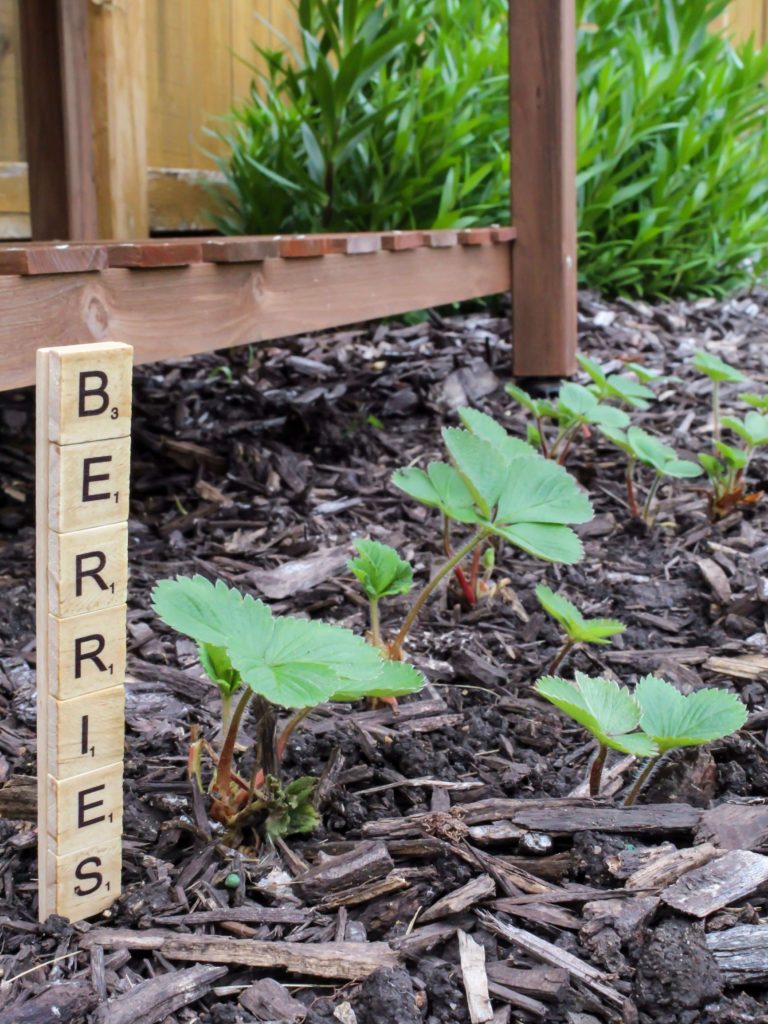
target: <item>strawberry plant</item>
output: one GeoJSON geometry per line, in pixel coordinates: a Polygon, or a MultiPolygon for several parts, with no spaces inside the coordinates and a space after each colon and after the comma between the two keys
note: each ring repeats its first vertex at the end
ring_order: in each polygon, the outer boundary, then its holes
{"type": "Polygon", "coordinates": [[[615,619],[599,618],[586,619],[573,603],[544,585],[538,585],[535,590],[536,596],[542,608],[562,626],[566,635],[565,641],[552,662],[549,671],[554,673],[570,652],[577,646],[583,644],[606,644],[610,642],[610,638],[625,631],[626,627],[621,621],[615,619]]]}
{"type": "Polygon", "coordinates": [[[719,440],[721,431],[720,414],[720,383],[741,383],[747,378],[742,373],[719,358],[705,351],[699,350],[692,359],[693,367],[709,378],[712,383],[712,404],[713,432],[715,440],[719,440]]]}
{"type": "Polygon", "coordinates": [[[576,355],[578,363],[591,379],[590,389],[602,401],[615,399],[633,409],[648,409],[650,401],[655,398],[654,392],[645,385],[659,378],[634,364],[629,364],[638,380],[624,374],[613,374],[607,375],[595,361],[581,354],[576,355]]]}
{"type": "Polygon", "coordinates": [[[370,641],[378,648],[385,649],[381,634],[379,610],[379,602],[384,597],[408,594],[413,586],[413,567],[400,557],[395,549],[388,545],[369,539],[357,540],[354,545],[358,553],[357,557],[348,561],[347,565],[360,583],[369,603],[370,629],[370,641]]]}
{"type": "MultiPolygon", "coordinates": [[[[242,691],[231,715],[219,755],[210,752],[215,766],[210,788],[212,817],[227,827],[227,842],[238,842],[246,828],[260,829],[268,835],[284,834],[286,830],[308,830],[316,820],[307,805],[315,780],[297,780],[283,788],[279,780],[281,759],[292,731],[315,706],[326,701],[353,701],[369,696],[388,698],[418,691],[425,681],[411,665],[386,660],[380,651],[349,630],[335,625],[285,616],[274,616],[267,605],[218,581],[214,584],[200,575],[161,581],[152,592],[153,609],[167,624],[195,641],[202,652],[216,650],[215,675],[210,673],[210,658],[202,653],[201,664],[220,690],[222,674],[231,673],[228,696],[242,691]],[[240,777],[234,769],[235,744],[242,719],[249,704],[258,714],[256,759],[249,782],[240,777]],[[276,731],[278,709],[290,709],[293,713],[278,737],[276,731]]],[[[190,759],[193,776],[201,790],[200,746],[190,759]]]]}
{"type": "Polygon", "coordinates": [[[652,510],[657,491],[665,478],[694,478],[702,475],[702,468],[692,461],[680,459],[674,449],[640,428],[631,426],[626,432],[603,427],[602,432],[606,439],[627,454],[627,464],[625,477],[628,503],[631,515],[649,524],[653,521],[652,510]],[[654,477],[646,495],[642,510],[638,506],[635,484],[635,467],[638,462],[654,470],[654,477]]]}
{"type": "Polygon", "coordinates": [[[714,446],[719,456],[701,453],[698,458],[707,475],[711,488],[708,496],[710,516],[714,519],[723,517],[739,506],[752,504],[760,499],[762,492],[747,493],[744,479],[755,448],[768,444],[768,415],[752,410],[742,420],[732,417],[724,417],[721,425],[737,434],[743,442],[743,447],[736,447],[715,439],[714,446]]]}
{"type": "Polygon", "coordinates": [[[588,435],[591,426],[618,428],[626,427],[630,419],[625,412],[601,401],[589,388],[566,380],[560,387],[557,399],[553,402],[542,399],[534,399],[522,389],[513,384],[506,385],[506,392],[533,415],[535,423],[528,428],[528,440],[538,446],[542,455],[563,464],[579,432],[588,435]],[[548,436],[544,421],[551,421],[556,429],[548,436]]]}
{"type": "Polygon", "coordinates": [[[746,707],[738,697],[722,689],[703,689],[686,696],[665,680],[648,674],[639,681],[633,693],[627,688],[604,678],[595,678],[576,672],[574,682],[553,676],[542,677],[535,685],[535,690],[591,733],[599,746],[590,771],[589,783],[591,796],[599,795],[602,772],[609,748],[648,759],[627,796],[626,804],[632,804],[662,757],[672,749],[705,744],[729,735],[742,727],[747,717],[746,707]]]}
{"type": "Polygon", "coordinates": [[[404,640],[430,596],[441,581],[479,547],[484,545],[492,538],[507,542],[542,560],[571,564],[582,557],[582,545],[570,525],[589,521],[593,514],[589,499],[563,467],[540,457],[522,441],[511,437],[488,417],[470,416],[466,417],[474,429],[445,428],[443,436],[451,462],[431,462],[425,470],[415,467],[398,470],[393,476],[393,483],[412,498],[440,512],[446,524],[472,528],[473,532],[451,554],[417,597],[390,648],[394,657],[400,657],[404,640]]]}

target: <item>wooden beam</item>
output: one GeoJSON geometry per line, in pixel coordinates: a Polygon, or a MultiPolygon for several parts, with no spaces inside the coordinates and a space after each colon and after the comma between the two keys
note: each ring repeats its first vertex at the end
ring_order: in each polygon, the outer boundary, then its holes
{"type": "Polygon", "coordinates": [[[513,280],[513,372],[518,376],[566,376],[574,373],[577,333],[575,104],[576,100],[575,25],[575,0],[509,0],[512,222],[517,230],[513,280]]]}
{"type": "Polygon", "coordinates": [[[101,238],[125,239],[146,237],[149,233],[149,209],[147,171],[146,27],[146,0],[116,3],[88,3],[91,84],[99,231],[101,238]]]}
{"type": "Polygon", "coordinates": [[[23,0],[19,5],[26,148],[29,165],[29,186],[32,234],[35,239],[86,239],[95,237],[97,232],[90,116],[86,11],[88,0],[23,0]]]}
{"type": "Polygon", "coordinates": [[[187,267],[146,270],[110,269],[98,273],[41,275],[32,277],[0,276],[0,390],[32,384],[34,380],[35,350],[42,346],[92,342],[112,338],[131,341],[137,362],[168,359],[349,324],[504,291],[508,288],[512,242],[478,246],[460,246],[292,259],[270,258],[261,263],[200,264],[187,267]]]}

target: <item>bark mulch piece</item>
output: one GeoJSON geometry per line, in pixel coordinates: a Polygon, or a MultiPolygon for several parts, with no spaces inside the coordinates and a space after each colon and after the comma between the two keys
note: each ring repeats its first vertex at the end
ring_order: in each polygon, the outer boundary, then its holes
{"type": "MultiPolygon", "coordinates": [[[[390,487],[392,469],[441,453],[440,430],[464,403],[484,409],[523,437],[526,418],[502,392],[511,359],[506,314],[483,311],[378,324],[138,369],[135,396],[123,896],[94,922],[36,921],[33,395],[29,389],[0,395],[0,589],[0,1023],[248,1024],[259,1021],[427,1024],[497,1022],[722,1024],[768,1020],[768,706],[768,500],[710,524],[701,480],[663,488],[656,526],[641,528],[626,516],[621,459],[595,435],[574,447],[567,465],[590,490],[597,516],[581,530],[586,558],[574,567],[548,566],[506,549],[498,561],[493,599],[469,610],[451,585],[434,600],[407,648],[431,684],[398,708],[320,707],[291,738],[286,775],[318,774],[323,826],[269,846],[226,849],[185,777],[190,728],[215,736],[218,697],[201,675],[194,644],[164,628],[148,605],[156,579],[199,571],[266,599],[276,611],[319,617],[364,631],[367,609],[345,567],[355,538],[368,535],[399,547],[423,580],[442,556],[436,519],[390,487]],[[583,783],[593,750],[585,733],[531,693],[560,646],[558,631],[534,599],[540,581],[562,591],[588,615],[620,617],[628,626],[613,646],[577,651],[569,667],[631,681],[645,671],[664,675],[687,693],[711,684],[730,687],[749,705],[750,719],[738,736],[672,756],[634,808],[620,806],[635,769],[631,757],[610,760],[600,801],[589,800],[583,783]]],[[[741,369],[758,392],[768,383],[768,300],[765,294],[658,306],[580,295],[581,348],[615,372],[631,361],[669,375],[651,406],[633,417],[690,458],[710,445],[709,387],[688,362],[702,345],[741,369]]],[[[767,489],[768,463],[758,452],[749,470],[752,490],[767,489]]],[[[393,598],[383,605],[384,629],[396,623],[405,602],[393,598]]],[[[740,386],[723,387],[723,406],[738,409],[740,386]]],[[[257,723],[246,720],[241,739],[252,743],[257,723]]]]}

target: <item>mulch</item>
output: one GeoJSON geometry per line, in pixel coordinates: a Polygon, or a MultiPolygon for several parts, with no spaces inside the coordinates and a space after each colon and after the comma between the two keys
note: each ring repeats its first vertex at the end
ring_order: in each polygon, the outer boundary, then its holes
{"type": "MultiPolygon", "coordinates": [[[[398,709],[336,706],[317,709],[291,741],[285,775],[318,774],[323,826],[311,835],[231,851],[192,794],[184,771],[190,731],[215,735],[218,697],[202,677],[192,642],[171,633],[151,612],[148,595],[155,580],[199,571],[267,600],[275,611],[319,617],[364,631],[366,609],[345,566],[354,537],[370,536],[398,547],[424,580],[441,558],[436,517],[404,498],[388,482],[394,468],[441,455],[440,427],[454,423],[459,405],[474,404],[524,436],[525,416],[503,393],[511,350],[505,311],[483,310],[374,325],[137,369],[135,391],[123,896],[100,918],[74,925],[56,916],[38,925],[36,911],[33,393],[29,390],[0,394],[0,951],[0,1024],[247,1024],[255,1022],[450,1024],[476,1021],[748,1023],[768,1018],[768,703],[768,499],[712,525],[701,479],[666,487],[652,529],[628,519],[619,457],[597,437],[585,439],[569,455],[569,467],[591,492],[597,516],[580,531],[587,554],[576,567],[549,566],[507,549],[498,563],[494,597],[469,610],[451,586],[434,599],[407,647],[430,684],[398,709]],[[751,717],[739,735],[671,757],[634,808],[621,806],[636,769],[629,758],[612,757],[599,801],[588,799],[585,779],[593,749],[585,733],[531,693],[559,646],[558,630],[539,608],[532,590],[540,581],[562,591],[590,615],[619,617],[629,626],[612,646],[577,652],[568,666],[630,682],[650,670],[689,692],[708,685],[728,686],[746,701],[751,717]]],[[[580,295],[581,348],[614,370],[631,360],[673,376],[636,420],[690,457],[710,444],[709,387],[687,363],[701,345],[744,370],[756,391],[768,383],[768,295],[650,306],[580,295]]],[[[768,461],[759,455],[750,469],[751,488],[768,490],[768,461]]],[[[384,627],[396,624],[406,604],[397,598],[384,604],[384,627]]],[[[241,737],[247,747],[256,725],[247,720],[241,737]]],[[[743,387],[724,387],[726,408],[743,387]]]]}

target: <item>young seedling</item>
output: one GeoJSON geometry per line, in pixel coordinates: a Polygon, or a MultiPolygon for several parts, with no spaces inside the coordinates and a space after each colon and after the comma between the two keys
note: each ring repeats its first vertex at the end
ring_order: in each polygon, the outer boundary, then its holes
{"type": "Polygon", "coordinates": [[[720,441],[713,442],[718,455],[699,454],[699,459],[710,481],[709,506],[710,516],[714,519],[723,517],[739,506],[753,504],[762,497],[762,492],[746,493],[745,478],[750,461],[756,448],[768,444],[768,416],[751,410],[742,421],[733,417],[723,417],[722,425],[737,434],[743,442],[743,447],[735,447],[720,441]]]}
{"type": "Polygon", "coordinates": [[[379,601],[385,597],[408,594],[413,586],[413,569],[410,563],[401,558],[395,549],[388,545],[373,540],[363,539],[353,543],[359,555],[347,562],[348,567],[359,581],[369,601],[370,625],[370,641],[377,647],[386,652],[386,645],[382,639],[379,610],[379,601]]]}
{"type": "Polygon", "coordinates": [[[754,393],[743,393],[738,396],[741,401],[751,406],[755,409],[761,412],[768,412],[768,394],[761,395],[754,393]]]}
{"type": "Polygon", "coordinates": [[[198,644],[215,647],[239,676],[244,689],[232,714],[210,786],[212,817],[227,827],[226,841],[236,843],[246,828],[259,827],[269,835],[281,834],[281,828],[308,827],[313,819],[301,795],[309,791],[309,784],[280,788],[279,764],[292,731],[315,706],[326,701],[352,701],[367,697],[395,697],[420,690],[425,680],[411,665],[386,660],[380,651],[347,629],[322,622],[273,615],[267,605],[217,581],[215,585],[200,575],[159,582],[152,593],[154,611],[168,624],[198,644]],[[234,771],[235,747],[239,726],[250,703],[258,712],[256,761],[248,783],[234,771]],[[294,711],[278,739],[275,735],[276,715],[280,707],[294,711]]]}
{"type": "Polygon", "coordinates": [[[596,362],[581,354],[577,354],[577,361],[592,381],[590,388],[601,401],[615,399],[633,409],[643,410],[649,408],[649,402],[655,398],[655,394],[646,384],[658,378],[634,364],[629,366],[638,378],[638,381],[625,374],[606,374],[596,362]]]}
{"type": "Polygon", "coordinates": [[[541,677],[535,684],[535,691],[585,728],[596,740],[598,748],[590,770],[589,781],[590,794],[594,797],[599,795],[603,769],[609,748],[640,757],[654,757],[658,750],[652,739],[637,731],[641,713],[639,704],[628,689],[602,677],[591,677],[577,671],[573,682],[554,676],[541,677]]]}
{"type": "Polygon", "coordinates": [[[581,543],[569,525],[589,521],[593,514],[589,499],[564,468],[533,453],[507,457],[489,441],[467,430],[448,428],[442,432],[452,463],[433,462],[424,470],[415,467],[396,471],[392,478],[395,485],[420,503],[437,509],[451,522],[473,527],[474,532],[447,560],[423,589],[412,606],[391,648],[395,657],[400,656],[403,642],[424,605],[441,581],[479,546],[483,545],[492,537],[500,538],[538,558],[554,562],[573,563],[582,557],[581,543]]]}
{"type": "Polygon", "coordinates": [[[529,434],[538,444],[542,454],[563,464],[578,433],[583,432],[588,434],[591,426],[622,428],[628,425],[629,417],[621,410],[601,402],[591,390],[576,383],[564,382],[561,386],[555,403],[534,400],[515,385],[507,385],[506,392],[535,415],[536,425],[529,434]],[[544,420],[552,420],[556,426],[555,437],[547,439],[544,427],[544,420]]]}
{"type": "Polygon", "coordinates": [[[620,621],[615,619],[598,618],[586,619],[574,604],[561,595],[557,594],[545,585],[538,585],[535,590],[536,596],[542,608],[562,626],[566,635],[566,639],[549,668],[549,673],[554,673],[573,649],[579,644],[607,644],[613,636],[623,633],[627,627],[620,621]]]}
{"type": "Polygon", "coordinates": [[[712,398],[713,432],[714,440],[720,440],[721,433],[720,410],[720,383],[742,383],[746,378],[742,373],[719,358],[700,349],[692,359],[692,365],[700,372],[709,377],[712,383],[712,398]]]}
{"type": "Polygon", "coordinates": [[[705,744],[732,734],[743,726],[747,718],[747,709],[738,697],[724,689],[702,689],[685,696],[666,680],[649,674],[639,680],[634,694],[640,708],[640,728],[657,748],[638,775],[625,801],[627,805],[633,804],[645,783],[661,759],[672,749],[705,744]]]}
{"type": "Polygon", "coordinates": [[[657,492],[665,477],[680,478],[694,478],[700,476],[703,471],[701,467],[692,461],[680,459],[674,449],[659,440],[640,428],[632,426],[626,432],[603,428],[602,433],[611,442],[627,454],[628,460],[626,475],[626,482],[628,502],[631,514],[649,524],[653,522],[652,509],[657,492]],[[635,489],[634,472],[637,461],[653,469],[656,474],[648,490],[642,510],[638,507],[635,489]]]}

